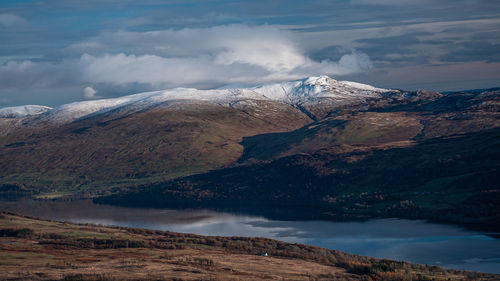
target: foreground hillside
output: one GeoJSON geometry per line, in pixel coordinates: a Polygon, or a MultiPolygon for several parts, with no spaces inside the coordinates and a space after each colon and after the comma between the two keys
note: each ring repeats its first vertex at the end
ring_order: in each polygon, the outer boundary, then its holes
{"type": "Polygon", "coordinates": [[[61,222],[43,220],[6,213],[0,213],[0,268],[2,280],[498,280],[500,276],[496,275],[443,269],[438,267],[375,259],[305,245],[291,244],[263,238],[223,237],[212,237],[132,228],[79,225],[61,222]],[[260,254],[269,253],[267,257],[260,254]]]}

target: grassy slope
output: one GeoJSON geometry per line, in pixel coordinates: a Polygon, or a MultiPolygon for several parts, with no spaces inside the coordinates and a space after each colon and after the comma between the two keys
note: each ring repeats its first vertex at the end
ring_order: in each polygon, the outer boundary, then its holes
{"type": "Polygon", "coordinates": [[[296,130],[288,132],[263,134],[244,138],[242,144],[245,148],[244,155],[238,160],[241,162],[254,162],[257,160],[268,160],[301,153],[313,153],[322,149],[327,149],[335,146],[344,145],[366,146],[390,143],[410,140],[422,131],[423,127],[418,118],[404,113],[393,113],[357,112],[354,114],[348,114],[325,119],[311,124],[296,130]]]}
{"type": "Polygon", "coordinates": [[[214,237],[130,228],[81,225],[43,220],[6,213],[0,213],[0,265],[1,279],[10,280],[213,280],[390,280],[491,280],[499,279],[498,275],[448,270],[433,266],[428,266],[363,257],[330,250],[297,244],[291,244],[263,238],[221,237],[214,237]],[[258,256],[264,252],[268,252],[270,257],[258,256]]]}
{"type": "Polygon", "coordinates": [[[242,137],[267,132],[278,132],[299,128],[310,121],[302,112],[285,105],[276,103],[256,102],[255,107],[248,107],[242,110],[209,104],[181,104],[177,107],[160,108],[121,117],[102,117],[74,122],[68,125],[34,132],[26,129],[23,134],[10,134],[0,138],[0,183],[23,185],[28,188],[41,189],[45,192],[62,191],[85,193],[104,193],[116,187],[156,182],[227,166],[236,161],[244,149],[239,143],[242,137]]]}
{"type": "Polygon", "coordinates": [[[491,93],[457,93],[443,96],[438,99],[420,100],[412,102],[381,105],[374,105],[372,109],[348,111],[335,114],[293,131],[278,133],[271,133],[245,137],[242,143],[245,149],[240,162],[255,162],[255,160],[269,160],[301,153],[312,153],[324,149],[336,149],[341,152],[346,151],[337,149],[339,145],[355,146],[370,149],[374,146],[402,145],[394,142],[417,141],[434,138],[484,131],[500,127],[500,91],[491,93]]]}

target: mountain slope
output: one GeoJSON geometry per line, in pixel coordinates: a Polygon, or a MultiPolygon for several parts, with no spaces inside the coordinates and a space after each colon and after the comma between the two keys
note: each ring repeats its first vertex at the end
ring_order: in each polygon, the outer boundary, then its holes
{"type": "MultiPolygon", "coordinates": [[[[428,94],[423,97],[405,102],[396,102],[383,106],[374,106],[370,109],[360,111],[340,112],[296,130],[282,133],[274,133],[245,137],[242,143],[245,147],[243,156],[239,162],[251,160],[268,160],[279,157],[301,153],[309,153],[342,145],[345,150],[349,146],[362,146],[369,147],[375,145],[395,146],[410,145],[414,142],[431,138],[464,134],[488,130],[500,127],[500,91],[488,91],[473,93],[457,93],[430,98],[428,94]]],[[[412,96],[408,92],[405,96],[412,96]]]]}
{"type": "Polygon", "coordinates": [[[43,129],[31,128],[20,130],[1,139],[0,162],[0,169],[4,178],[11,182],[29,183],[48,188],[59,185],[80,189],[78,185],[89,184],[100,189],[95,192],[103,191],[123,181],[128,183],[161,180],[227,166],[238,159],[244,149],[239,143],[242,137],[267,132],[279,132],[297,128],[309,122],[308,118],[299,111],[289,107],[263,101],[256,101],[256,107],[246,107],[244,111],[203,102],[185,104],[174,101],[162,107],[125,116],[110,115],[84,119],[60,126],[43,127],[43,129]],[[267,108],[274,113],[264,119],[260,113],[260,108],[267,108]],[[101,182],[111,185],[103,189],[101,182]]]}

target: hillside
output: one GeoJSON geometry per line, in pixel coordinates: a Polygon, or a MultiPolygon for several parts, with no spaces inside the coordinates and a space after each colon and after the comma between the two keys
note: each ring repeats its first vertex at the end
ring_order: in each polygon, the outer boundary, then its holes
{"type": "Polygon", "coordinates": [[[142,183],[173,178],[227,166],[238,159],[244,149],[239,143],[243,137],[266,132],[279,132],[297,128],[307,123],[309,119],[299,111],[278,104],[259,102],[260,106],[273,110],[274,114],[264,119],[259,116],[258,108],[247,108],[245,111],[202,102],[188,104],[172,102],[163,107],[119,117],[114,115],[91,118],[56,126],[32,127],[23,127],[1,138],[0,167],[3,182],[20,184],[48,190],[61,186],[71,191],[99,193],[110,187],[124,182],[128,184],[142,183]]]}
{"type": "Polygon", "coordinates": [[[382,280],[498,280],[498,275],[453,270],[437,267],[363,257],[332,250],[298,244],[293,244],[262,238],[228,237],[214,237],[132,228],[95,226],[44,220],[7,213],[0,213],[0,269],[2,273],[0,280],[201,280],[382,280]],[[266,252],[270,256],[261,256],[266,252]]]}

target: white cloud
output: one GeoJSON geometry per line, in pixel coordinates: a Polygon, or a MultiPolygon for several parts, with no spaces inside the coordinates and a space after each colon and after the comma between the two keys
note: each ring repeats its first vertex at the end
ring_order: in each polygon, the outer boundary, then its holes
{"type": "Polygon", "coordinates": [[[307,57],[302,49],[294,33],[267,26],[252,27],[241,25],[228,25],[208,28],[135,32],[121,31],[114,33],[106,33],[87,41],[69,47],[68,51],[89,53],[81,57],[85,79],[90,82],[125,84],[130,83],[147,83],[173,87],[177,86],[216,85],[232,83],[255,83],[287,79],[293,79],[306,76],[322,74],[337,75],[367,71],[374,67],[366,54],[358,53],[347,55],[338,62],[327,61],[317,62],[307,57]],[[101,54],[104,50],[123,48],[131,50],[134,54],[101,54]]]}
{"type": "MultiPolygon", "coordinates": [[[[75,54],[78,58],[66,59],[59,63],[10,62],[0,67],[0,74],[5,73],[10,81],[5,81],[4,86],[13,84],[38,86],[43,85],[53,86],[59,83],[78,84],[90,84],[107,83],[115,85],[140,84],[147,84],[155,88],[184,87],[216,87],[224,84],[243,83],[249,84],[300,78],[313,75],[327,74],[333,76],[367,71],[373,67],[370,60],[366,54],[355,52],[344,56],[337,62],[326,60],[320,62],[311,60],[301,48],[294,33],[267,26],[252,27],[240,25],[231,25],[206,28],[156,31],[150,32],[136,32],[120,31],[113,33],[106,33],[89,40],[72,45],[65,49],[66,54],[75,54]]],[[[95,93],[87,95],[92,98],[95,93]]]]}
{"type": "Polygon", "coordinates": [[[83,89],[84,97],[86,99],[95,99],[100,98],[100,96],[96,96],[97,92],[93,87],[89,86],[88,86],[83,89]]]}
{"type": "Polygon", "coordinates": [[[341,67],[348,70],[353,70],[350,72],[360,72],[373,69],[374,67],[370,59],[367,54],[359,52],[354,51],[350,54],[342,56],[338,63],[339,63],[340,67],[341,67]]]}

